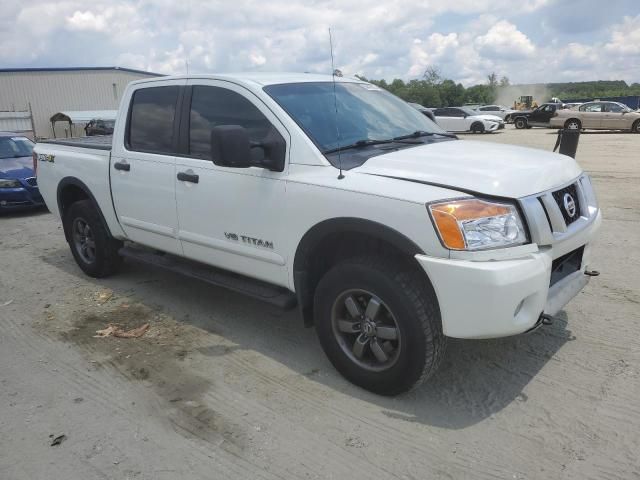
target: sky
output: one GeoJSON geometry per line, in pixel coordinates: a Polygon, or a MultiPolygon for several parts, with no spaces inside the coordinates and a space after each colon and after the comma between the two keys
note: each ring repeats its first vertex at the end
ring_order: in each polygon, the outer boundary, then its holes
{"type": "Polygon", "coordinates": [[[489,72],[508,77],[512,83],[617,80],[640,83],[640,0],[375,0],[234,0],[0,0],[0,68],[29,67],[118,66],[169,74],[257,71],[331,72],[328,27],[333,31],[335,66],[350,76],[358,74],[377,79],[420,78],[428,66],[436,66],[443,76],[468,85],[485,82],[489,72]]]}

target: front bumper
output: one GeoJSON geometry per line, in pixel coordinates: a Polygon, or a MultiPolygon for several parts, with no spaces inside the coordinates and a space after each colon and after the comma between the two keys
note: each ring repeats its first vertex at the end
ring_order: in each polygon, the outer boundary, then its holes
{"type": "Polygon", "coordinates": [[[439,304],[444,335],[458,338],[491,338],[508,336],[525,332],[535,326],[541,314],[556,315],[588,282],[590,277],[583,274],[590,264],[590,243],[579,243],[586,238],[590,239],[599,227],[601,219],[599,214],[588,230],[588,234],[576,237],[571,249],[584,247],[580,269],[559,281],[550,287],[551,271],[553,260],[563,254],[551,247],[539,248],[537,252],[528,253],[519,258],[483,261],[436,258],[420,255],[415,257],[425,271],[434,287],[439,304]]]}
{"type": "Polygon", "coordinates": [[[23,186],[24,187],[8,188],[4,188],[0,189],[0,211],[16,210],[44,206],[44,201],[37,187],[33,187],[23,186]]]}

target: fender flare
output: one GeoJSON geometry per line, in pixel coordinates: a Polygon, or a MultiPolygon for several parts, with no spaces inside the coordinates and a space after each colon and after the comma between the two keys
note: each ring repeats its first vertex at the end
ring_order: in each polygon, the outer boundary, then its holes
{"type": "Polygon", "coordinates": [[[329,235],[342,232],[363,234],[387,242],[408,256],[413,257],[424,252],[417,244],[400,232],[383,224],[370,220],[353,217],[339,217],[321,221],[309,229],[302,237],[296,249],[293,266],[293,281],[299,307],[303,316],[306,326],[311,326],[313,322],[312,313],[309,308],[312,302],[313,292],[308,288],[309,282],[309,261],[311,254],[329,235]]]}
{"type": "MultiPolygon", "coordinates": [[[[110,230],[97,201],[88,186],[78,178],[70,176],[67,176],[60,180],[57,188],[56,197],[58,209],[62,221],[64,226],[64,212],[62,202],[62,193],[65,188],[69,186],[74,186],[82,190],[87,196],[98,213],[99,217],[109,236],[112,236],[110,230]]],[[[69,232],[64,231],[66,240],[69,241],[69,232]]]]}

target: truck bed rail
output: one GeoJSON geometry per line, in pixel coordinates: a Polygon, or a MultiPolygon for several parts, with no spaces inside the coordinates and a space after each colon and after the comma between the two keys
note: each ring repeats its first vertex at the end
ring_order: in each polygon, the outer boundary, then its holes
{"type": "Polygon", "coordinates": [[[83,148],[105,150],[110,151],[112,148],[112,143],[113,135],[105,135],[103,136],[76,137],[61,139],[50,139],[40,140],[39,143],[45,143],[61,145],[83,148]]]}

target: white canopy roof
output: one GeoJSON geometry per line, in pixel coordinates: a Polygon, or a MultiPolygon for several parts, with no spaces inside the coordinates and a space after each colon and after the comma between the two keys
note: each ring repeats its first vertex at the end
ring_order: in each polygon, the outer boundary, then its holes
{"type": "Polygon", "coordinates": [[[50,119],[51,122],[64,121],[75,124],[82,123],[88,123],[89,121],[98,119],[103,120],[116,120],[117,110],[90,110],[88,111],[65,111],[54,114],[50,119]]]}

